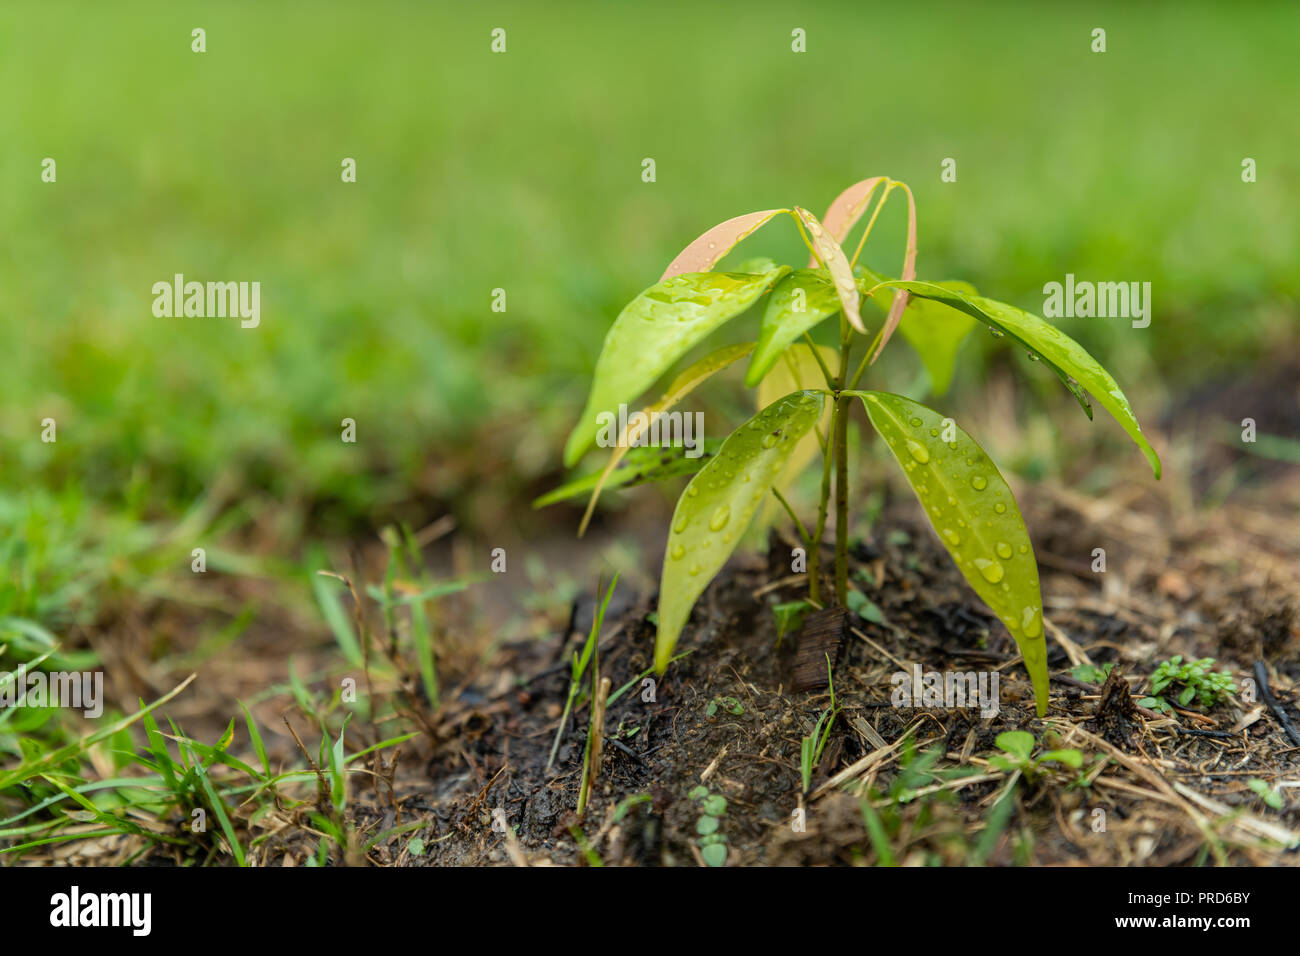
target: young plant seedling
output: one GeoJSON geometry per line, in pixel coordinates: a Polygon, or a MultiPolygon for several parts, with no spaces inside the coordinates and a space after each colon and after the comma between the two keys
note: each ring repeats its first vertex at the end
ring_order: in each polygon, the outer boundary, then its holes
{"type": "Polygon", "coordinates": [[[571,663],[571,679],[565,704],[548,759],[547,767],[549,771],[556,757],[570,713],[582,690],[582,680],[592,659],[603,623],[604,616],[618,580],[616,573],[594,617],[591,629],[581,652],[574,651],[571,663]]]}
{"type": "Polygon", "coordinates": [[[1246,781],[1249,788],[1259,796],[1267,806],[1275,810],[1282,810],[1284,802],[1280,791],[1263,780],[1258,778],[1251,778],[1246,781]]]}
{"type": "Polygon", "coordinates": [[[717,714],[720,710],[731,715],[738,716],[744,713],[743,705],[734,697],[726,696],[716,696],[709,701],[705,711],[706,715],[711,717],[717,714]]]}
{"type": "Polygon", "coordinates": [[[990,766],[1008,773],[1018,771],[1031,782],[1039,770],[1041,764],[1048,761],[1060,763],[1078,771],[1083,765],[1083,753],[1073,749],[1060,749],[1043,751],[1037,757],[1032,756],[1036,743],[1034,736],[1027,731],[1008,731],[998,735],[994,743],[1004,753],[992,755],[989,759],[990,766]]]}
{"type": "Polygon", "coordinates": [[[1037,562],[1015,497],[991,459],[952,418],[901,395],[858,388],[868,369],[898,330],[920,353],[936,395],[947,389],[960,344],[977,322],[1023,350],[1058,377],[1091,419],[1091,398],[1108,410],[1141,449],[1159,478],[1160,463],[1116,381],[1079,344],[1039,316],[976,294],[964,283],[916,280],[916,209],[910,189],[900,182],[877,176],[848,187],[820,220],[803,208],[765,210],[728,220],[702,234],[674,259],[660,279],[626,306],[605,338],[585,408],[564,449],[565,466],[574,467],[596,443],[613,449],[603,472],[577,480],[592,495],[581,528],[585,529],[601,490],[693,472],[672,516],[661,580],[655,662],[662,674],[697,599],[734,551],[769,491],[790,516],[808,554],[809,600],[825,605],[820,549],[832,505],[835,511],[834,581],[828,600],[841,606],[848,602],[848,430],[852,409],[858,402],[898,462],[936,531],[969,584],[1004,624],[1018,645],[1033,685],[1039,716],[1046,714],[1048,679],[1037,562]],[[746,386],[756,390],[758,412],[716,447],[689,447],[680,414],[668,412],[702,382],[747,357],[746,386]],[[804,269],[752,259],[731,272],[711,271],[740,241],[782,214],[792,218],[811,255],[804,269]],[[860,262],[864,243],[884,203],[898,189],[908,199],[908,230],[901,279],[886,278],[860,262]],[[673,380],[659,400],[630,416],[621,413],[696,345],[765,299],[756,342],[721,347],[690,365],[673,380]],[[821,496],[813,530],[798,518],[781,491],[820,456],[821,496]],[[878,304],[885,318],[854,366],[855,353],[868,331],[860,309],[864,297],[878,304]],[[809,334],[815,325],[838,316],[838,349],[815,345],[809,334]],[[877,200],[851,258],[841,245],[877,195],[877,200]],[[663,445],[652,455],[640,450],[652,444],[663,445]]]}
{"type": "Polygon", "coordinates": [[[840,709],[835,696],[831,663],[828,655],[826,659],[830,699],[830,707],[823,711],[811,735],[801,739],[801,777],[803,792],[806,793],[810,790],[812,774],[819,762],[828,741],[840,709]]]}
{"type": "Polygon", "coordinates": [[[777,647],[779,648],[782,640],[787,633],[797,630],[802,624],[805,613],[813,606],[806,600],[801,599],[793,601],[778,603],[772,607],[777,631],[777,647]]]}
{"type": "Polygon", "coordinates": [[[1172,714],[1173,709],[1164,695],[1165,691],[1177,691],[1176,699],[1179,706],[1186,707],[1194,702],[1207,710],[1236,694],[1236,686],[1230,672],[1226,670],[1215,672],[1211,670],[1217,661],[1212,657],[1183,662],[1181,655],[1177,655],[1159,664],[1151,678],[1151,695],[1141,700],[1141,705],[1166,714],[1172,714]]]}
{"type": "Polygon", "coordinates": [[[705,863],[712,867],[722,867],[727,859],[726,836],[720,832],[721,820],[727,809],[727,800],[720,795],[711,794],[705,786],[699,784],[687,795],[694,801],[699,801],[701,814],[696,823],[697,842],[705,863]]]}
{"type": "Polygon", "coordinates": [[[1100,685],[1105,683],[1115,665],[1115,662],[1106,662],[1099,667],[1091,664],[1081,664],[1074,667],[1071,672],[1072,676],[1077,680],[1089,683],[1100,685]]]}

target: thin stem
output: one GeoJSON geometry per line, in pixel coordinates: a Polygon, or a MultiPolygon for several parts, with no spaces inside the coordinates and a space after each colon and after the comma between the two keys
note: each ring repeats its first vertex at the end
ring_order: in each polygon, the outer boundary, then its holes
{"type": "Polygon", "coordinates": [[[826,268],[824,261],[807,235],[802,220],[798,214],[792,210],[784,210],[791,215],[795,222],[801,237],[815,261],[819,262],[819,267],[826,268]]]}
{"type": "Polygon", "coordinates": [[[805,546],[810,546],[811,539],[807,531],[790,504],[783,494],[773,485],[770,489],[777,499],[785,509],[791,519],[794,523],[805,546]]]}
{"type": "Polygon", "coordinates": [[[811,351],[824,376],[828,388],[835,388],[835,380],[820,353],[820,351],[809,333],[805,331],[804,336],[811,351]]]}
{"type": "MultiPolygon", "coordinates": [[[[834,417],[833,439],[836,469],[835,487],[836,501],[835,591],[837,603],[842,606],[846,604],[847,596],[848,479],[847,430],[850,397],[837,395],[834,417]]],[[[842,346],[840,372],[837,382],[838,389],[843,387],[850,356],[851,340],[846,340],[842,346]]]]}
{"type": "Polygon", "coordinates": [[[819,423],[815,423],[813,429],[814,434],[817,438],[819,446],[824,456],[827,450],[827,445],[828,437],[823,433],[819,423]]]}
{"type": "Polygon", "coordinates": [[[871,357],[878,345],[884,330],[883,324],[881,328],[877,333],[863,357],[856,371],[848,384],[848,388],[856,388],[869,365],[871,357]]]}
{"type": "Polygon", "coordinates": [[[869,219],[850,263],[851,267],[856,266],[865,244],[867,238],[890,192],[898,185],[895,181],[889,180],[869,219]]]}
{"type": "Polygon", "coordinates": [[[830,497],[832,447],[828,441],[823,454],[823,471],[819,501],[819,511],[815,534],[809,549],[809,594],[811,601],[821,602],[820,586],[820,547],[824,536],[830,497]]]}

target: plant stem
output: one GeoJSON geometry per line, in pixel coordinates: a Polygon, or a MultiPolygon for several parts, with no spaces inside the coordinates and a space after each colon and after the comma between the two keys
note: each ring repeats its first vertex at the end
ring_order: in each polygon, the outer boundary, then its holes
{"type": "Polygon", "coordinates": [[[773,485],[770,489],[793,521],[797,529],[801,539],[806,547],[811,547],[811,539],[806,529],[788,501],[780,491],[773,485]]]}
{"type": "Polygon", "coordinates": [[[836,393],[832,432],[832,442],[836,471],[835,483],[836,505],[835,594],[837,605],[846,605],[847,595],[847,516],[848,512],[847,435],[848,416],[850,399],[839,394],[839,390],[844,388],[848,372],[852,342],[852,331],[842,322],[840,360],[836,384],[836,393]]]}
{"type": "Polygon", "coordinates": [[[829,440],[823,449],[823,471],[819,501],[818,520],[815,533],[809,545],[809,598],[819,605],[822,599],[820,591],[820,547],[824,535],[830,497],[831,468],[833,448],[829,440]]]}
{"type": "Polygon", "coordinates": [[[867,223],[850,263],[851,268],[857,265],[858,260],[863,250],[866,241],[877,218],[891,191],[897,184],[891,180],[886,180],[886,187],[877,202],[874,210],[867,223]]]}
{"type": "Polygon", "coordinates": [[[850,396],[839,396],[836,402],[834,436],[836,472],[835,484],[836,500],[835,594],[837,605],[846,605],[847,595],[848,487],[847,430],[850,396]]]}
{"type": "Polygon", "coordinates": [[[809,333],[805,332],[804,338],[815,360],[819,366],[824,376],[827,388],[835,388],[835,380],[829,369],[826,365],[815,342],[809,333]]]}
{"type": "Polygon", "coordinates": [[[880,340],[884,330],[883,324],[863,356],[862,360],[857,370],[848,383],[848,388],[856,388],[864,374],[870,363],[871,357],[875,351],[880,340]]]}

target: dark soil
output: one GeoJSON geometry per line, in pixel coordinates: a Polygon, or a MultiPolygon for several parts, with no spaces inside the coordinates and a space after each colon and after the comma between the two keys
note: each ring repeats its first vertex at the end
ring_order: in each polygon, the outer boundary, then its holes
{"type": "MultiPolygon", "coordinates": [[[[546,767],[568,690],[570,660],[592,626],[597,592],[580,595],[567,616],[527,611],[531,639],[500,644],[494,629],[521,604],[518,577],[497,576],[447,600],[437,637],[443,704],[432,709],[408,674],[373,692],[399,711],[376,726],[353,720],[346,733],[349,752],[413,730],[421,734],[352,775],[348,811],[360,840],[331,861],[385,865],[703,865],[698,787],[727,801],[717,832],[725,836],[726,865],[989,863],[1145,865],[1300,864],[1300,745],[1288,737],[1278,714],[1300,725],[1300,469],[1233,445],[1224,429],[1259,407],[1260,432],[1295,435],[1294,377],[1281,374],[1215,397],[1192,396],[1165,423],[1166,477],[1088,467],[1087,455],[1067,488],[1047,481],[1016,489],[1040,566],[1052,682],[1047,718],[1036,717],[1031,688],[1012,639],[965,583],[905,486],[886,488],[883,512],[852,544],[851,583],[864,597],[833,660],[837,714],[806,789],[801,776],[801,748],[831,703],[828,688],[793,689],[801,650],[816,673],[827,649],[791,633],[778,643],[773,605],[806,596],[806,576],[791,573],[791,541],[772,536],[766,556],[738,556],[701,597],[677,648],[684,656],[650,689],[641,682],[653,659],[654,563],[622,578],[605,621],[596,668],[615,690],[628,686],[604,714],[600,765],[585,812],[577,812],[591,713],[584,696],[570,716],[553,765],[546,767]],[[1238,682],[1237,698],[1209,709],[1189,705],[1163,715],[1141,705],[1156,665],[1173,655],[1215,658],[1238,682]],[[973,708],[893,706],[891,677],[916,665],[924,672],[993,672],[1000,677],[1000,711],[988,718],[973,708]],[[1084,755],[1080,770],[1050,761],[1017,773],[990,763],[1000,732],[1030,731],[1041,749],[1070,748],[1084,755]],[[1108,680],[1075,669],[1113,664],[1108,680]],[[1092,570],[1096,548],[1106,552],[1106,572],[1092,570]]],[[[231,575],[228,605],[262,611],[234,649],[194,646],[201,610],[174,603],[117,608],[86,638],[110,664],[118,707],[163,694],[196,668],[201,678],[167,710],[196,739],[217,741],[242,698],[261,724],[274,767],[302,766],[304,758],[285,721],[314,745],[318,731],[285,690],[290,652],[301,680],[329,700],[346,670],[314,607],[278,607],[264,581],[231,575]],[[158,643],[193,653],[156,667],[158,643]]],[[[579,545],[563,530],[543,537],[526,528],[512,538],[556,580],[614,540],[639,540],[652,555],[660,545],[664,499],[648,493],[622,523],[601,524],[579,545]]],[[[252,861],[261,865],[302,865],[320,842],[305,803],[237,809],[252,861]]],[[[180,856],[129,837],[54,844],[25,863],[183,863],[180,856]]],[[[483,548],[453,533],[451,520],[435,522],[440,578],[465,576],[483,548]]],[[[382,580],[382,548],[345,548],[335,566],[358,580],[382,580]]]]}
{"type": "MultiPolygon", "coordinates": [[[[395,807],[377,799],[359,818],[375,832],[414,818],[427,849],[417,860],[403,850],[412,833],[377,845],[373,862],[428,865],[517,863],[702,865],[696,826],[702,811],[690,792],[700,785],[728,801],[721,822],[729,865],[873,863],[883,859],[867,833],[862,803],[870,801],[889,835],[890,853],[900,863],[1078,864],[1300,863],[1300,793],[1283,785],[1281,811],[1268,806],[1246,781],[1287,784],[1300,780],[1300,754],[1256,688],[1208,711],[1190,707],[1165,716],[1138,706],[1154,664],[1175,654],[1215,657],[1241,684],[1263,660],[1273,696],[1294,717],[1300,671],[1300,608],[1294,526],[1244,504],[1178,520],[1175,504],[1144,491],[1121,508],[1043,486],[1022,497],[1043,574],[1052,692],[1047,719],[1036,718],[1030,685],[1009,634],[971,592],[914,505],[901,494],[853,551],[853,583],[880,611],[878,623],[856,616],[833,672],[840,713],[805,794],[800,773],[801,743],[830,704],[828,690],[791,691],[797,634],[778,644],[772,604],[804,596],[806,581],[790,574],[790,543],[773,537],[766,560],[739,559],[702,595],[677,651],[692,651],[647,693],[638,679],[652,664],[651,600],[606,617],[598,670],[616,688],[632,683],[604,714],[603,761],[585,814],[576,813],[590,713],[585,705],[571,717],[552,770],[545,767],[568,686],[568,658],[586,636],[594,595],[578,602],[567,641],[504,648],[496,672],[466,689],[446,720],[460,726],[419,768],[404,759],[395,807]],[[1001,678],[1001,712],[985,720],[975,708],[892,707],[890,676],[915,664],[925,671],[997,671],[1001,678]],[[999,732],[1029,730],[1044,747],[1077,748],[1086,759],[1080,772],[1050,762],[1019,780],[987,763],[999,732]],[[1073,666],[1117,663],[1105,687],[1071,676],[1073,666]],[[991,823],[991,807],[1006,793],[1015,802],[1002,822],[991,823]],[[1107,573],[1091,571],[1092,547],[1107,548],[1107,573]]],[[[1295,497],[1293,484],[1269,491],[1269,508],[1295,497]]]]}

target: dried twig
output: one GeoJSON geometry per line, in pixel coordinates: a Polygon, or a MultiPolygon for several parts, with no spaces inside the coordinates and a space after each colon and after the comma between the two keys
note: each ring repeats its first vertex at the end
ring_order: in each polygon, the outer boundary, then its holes
{"type": "Polygon", "coordinates": [[[1261,696],[1264,702],[1273,713],[1292,744],[1300,747],[1300,733],[1291,722],[1289,717],[1281,705],[1272,694],[1264,662],[1260,660],[1255,663],[1254,672],[1261,696]]]}

